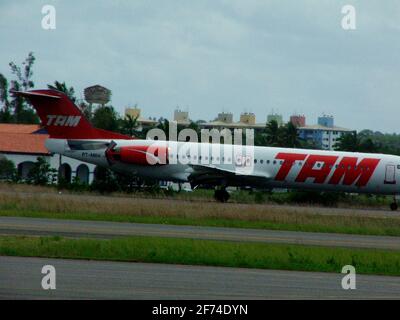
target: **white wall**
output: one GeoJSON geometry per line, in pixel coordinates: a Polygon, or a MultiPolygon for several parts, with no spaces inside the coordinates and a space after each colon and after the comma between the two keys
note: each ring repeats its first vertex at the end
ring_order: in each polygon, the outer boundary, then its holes
{"type": "MultiPolygon", "coordinates": [[[[68,164],[71,168],[71,177],[74,178],[77,173],[77,168],[82,164],[86,165],[89,170],[89,182],[90,184],[93,180],[95,165],[84,162],[64,156],[56,154],[51,155],[45,155],[44,157],[49,163],[52,168],[56,169],[58,173],[60,165],[64,164],[68,164]]],[[[3,153],[1,154],[9,160],[13,161],[17,168],[20,163],[27,162],[36,162],[38,156],[41,155],[33,154],[25,154],[3,153]]]]}

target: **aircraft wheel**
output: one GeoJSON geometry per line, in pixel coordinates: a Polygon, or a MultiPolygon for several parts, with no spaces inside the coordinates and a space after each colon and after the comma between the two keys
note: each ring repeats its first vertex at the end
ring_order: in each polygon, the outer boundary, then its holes
{"type": "Polygon", "coordinates": [[[390,204],[390,208],[392,211],[396,211],[398,208],[398,204],[395,202],[394,202],[390,204]]]}
{"type": "Polygon", "coordinates": [[[222,202],[224,202],[223,203],[228,201],[230,196],[228,192],[224,189],[220,190],[215,190],[214,197],[217,201],[222,202]]]}

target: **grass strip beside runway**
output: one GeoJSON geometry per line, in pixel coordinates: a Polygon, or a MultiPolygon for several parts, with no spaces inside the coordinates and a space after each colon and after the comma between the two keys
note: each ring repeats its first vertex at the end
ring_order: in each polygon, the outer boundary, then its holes
{"type": "Polygon", "coordinates": [[[168,199],[145,199],[66,194],[49,194],[43,193],[21,194],[20,193],[0,193],[0,216],[71,219],[101,221],[148,223],[183,225],[228,227],[296,231],[338,233],[391,236],[400,236],[400,216],[378,216],[364,216],[347,209],[347,214],[335,214],[335,209],[314,207],[289,206],[274,206],[250,204],[205,202],[197,201],[180,201],[168,199]]]}
{"type": "Polygon", "coordinates": [[[250,217],[242,218],[209,216],[205,215],[198,216],[194,215],[190,215],[137,214],[109,213],[100,211],[96,212],[73,211],[67,212],[51,211],[51,212],[27,209],[6,209],[0,210],[0,216],[42,218],[99,221],[122,222],[178,225],[242,228],[310,232],[338,233],[347,234],[374,235],[387,236],[400,236],[400,219],[383,217],[381,218],[373,217],[333,215],[306,214],[302,213],[290,214],[276,214],[266,215],[262,217],[250,217]]]}
{"type": "Polygon", "coordinates": [[[342,266],[350,264],[356,268],[357,273],[389,275],[395,275],[400,276],[400,252],[389,250],[355,249],[273,244],[243,243],[233,242],[151,237],[139,237],[119,238],[108,240],[86,239],[68,239],[60,237],[0,237],[0,255],[16,256],[60,258],[124,261],[198,265],[254,268],[310,271],[341,272],[342,266]]]}

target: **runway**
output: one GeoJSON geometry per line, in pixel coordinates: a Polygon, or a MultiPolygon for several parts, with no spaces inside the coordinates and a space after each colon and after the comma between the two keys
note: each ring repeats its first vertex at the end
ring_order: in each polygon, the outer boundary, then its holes
{"type": "Polygon", "coordinates": [[[185,226],[154,224],[130,223],[74,220],[10,217],[0,217],[0,235],[56,235],[80,238],[84,237],[109,238],[127,236],[150,236],[230,241],[311,245],[340,247],[387,249],[400,250],[400,237],[355,235],[344,234],[302,232],[248,229],[236,228],[185,226]]]}
{"type": "Polygon", "coordinates": [[[14,257],[4,257],[0,258],[0,299],[400,299],[400,277],[356,275],[356,290],[343,290],[341,285],[342,274],[286,271],[179,265],[72,260],[14,257]],[[53,265],[56,270],[56,290],[42,290],[41,285],[42,275],[41,270],[44,265],[53,265]]]}

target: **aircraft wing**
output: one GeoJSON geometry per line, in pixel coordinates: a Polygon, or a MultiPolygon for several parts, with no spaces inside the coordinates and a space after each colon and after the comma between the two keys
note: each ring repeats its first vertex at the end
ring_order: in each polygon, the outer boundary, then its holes
{"type": "Polygon", "coordinates": [[[223,168],[219,168],[215,166],[196,164],[189,164],[193,171],[188,178],[192,185],[207,184],[220,184],[224,182],[230,185],[242,186],[257,185],[263,186],[272,178],[269,176],[264,174],[260,174],[253,172],[248,174],[244,173],[238,172],[234,170],[223,168]]]}

